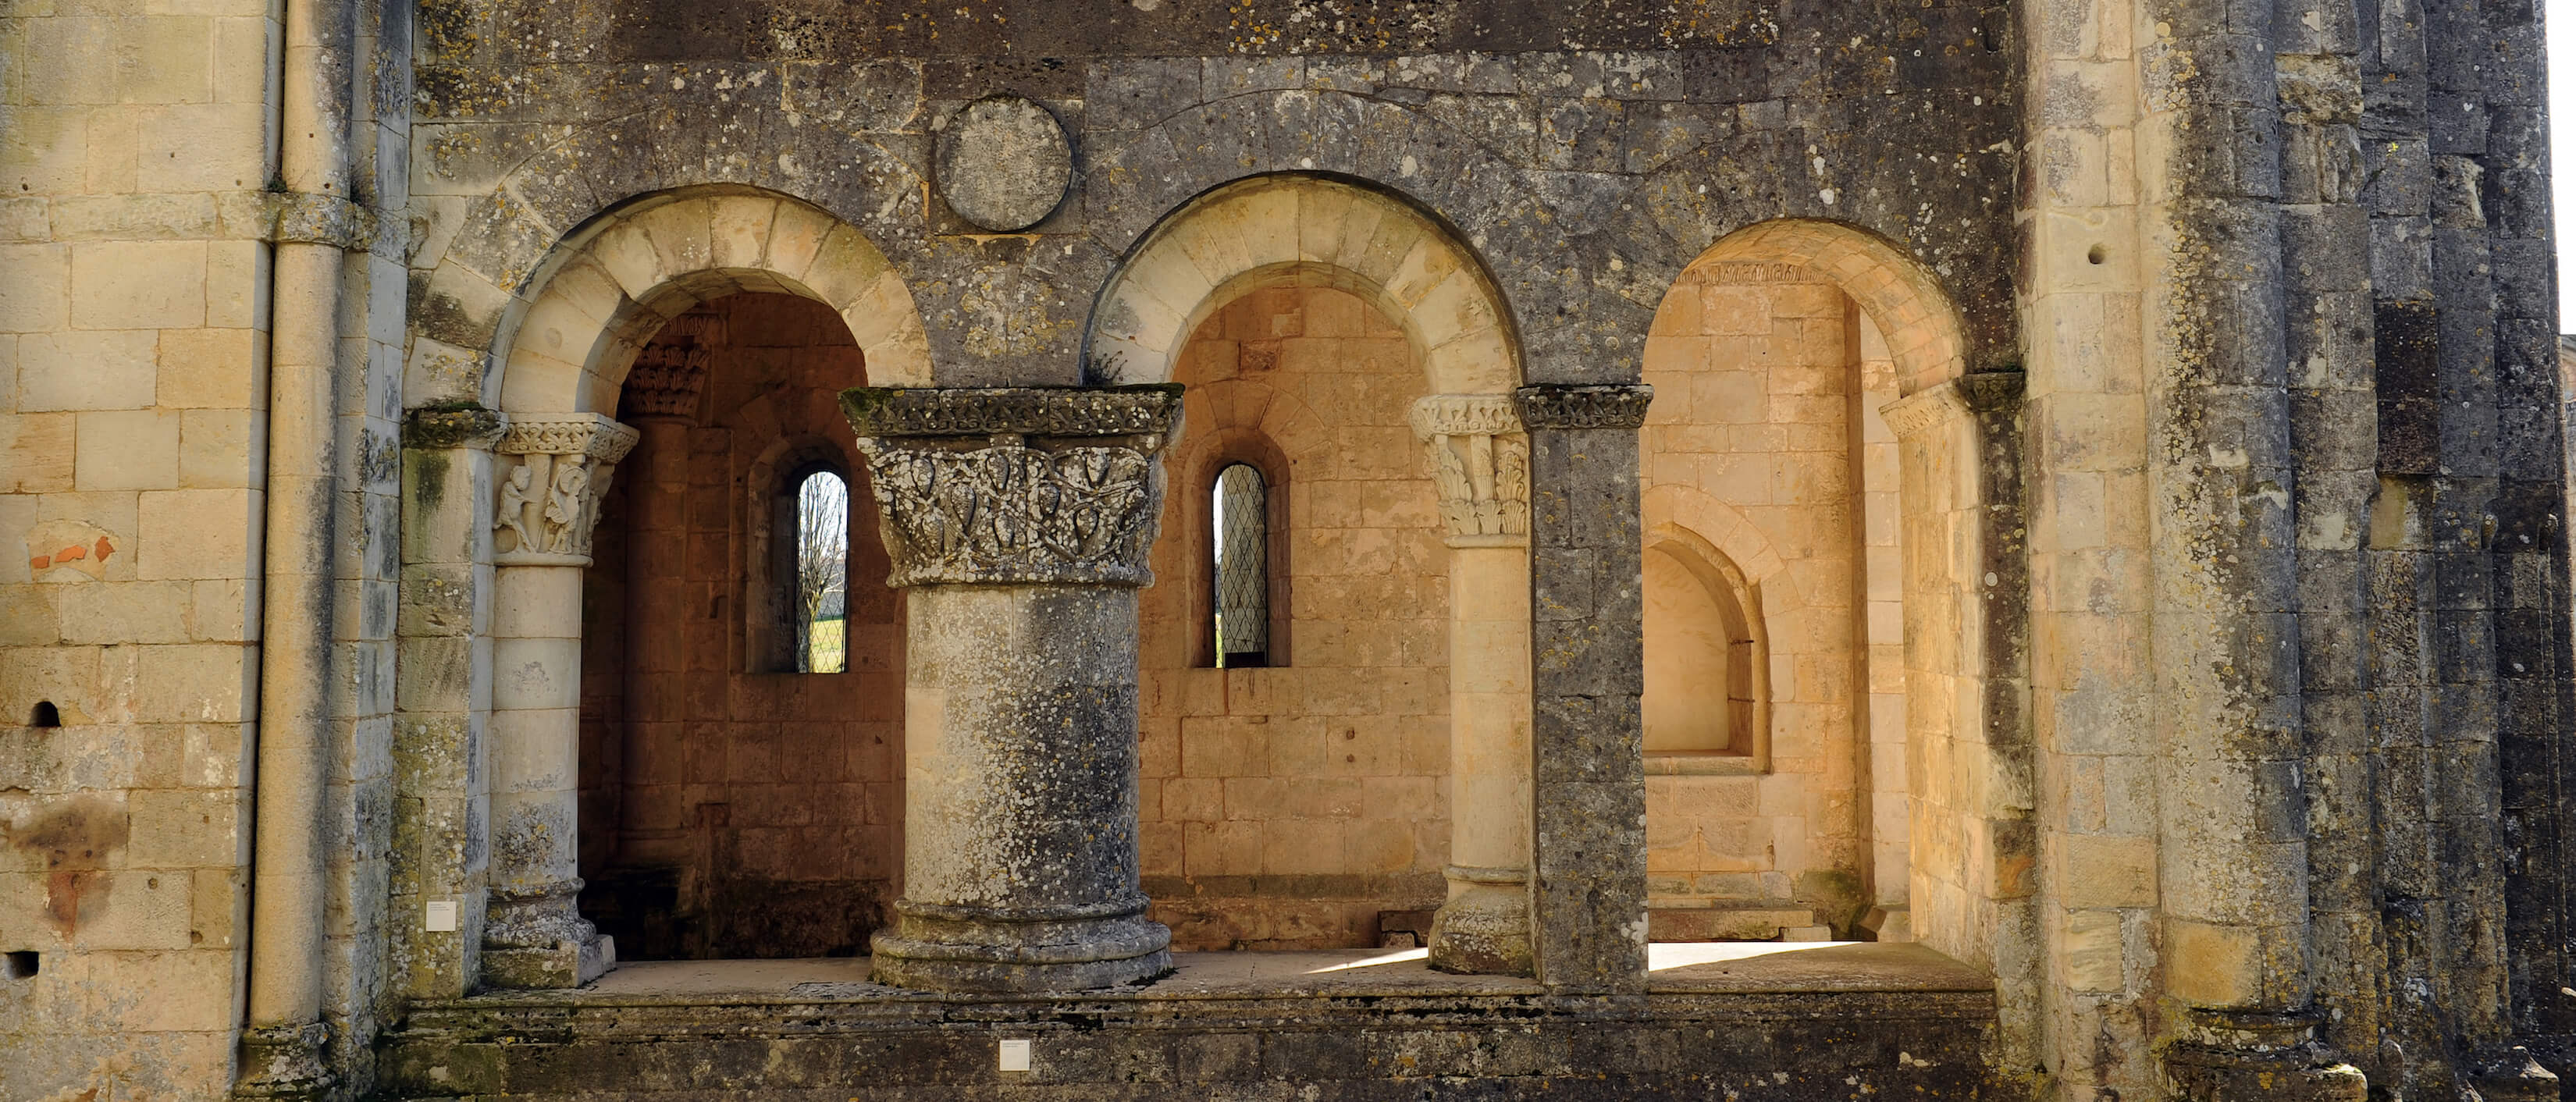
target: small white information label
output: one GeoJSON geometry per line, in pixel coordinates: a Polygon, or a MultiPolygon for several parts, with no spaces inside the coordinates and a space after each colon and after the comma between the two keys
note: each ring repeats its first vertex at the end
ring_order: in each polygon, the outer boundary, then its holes
{"type": "Polygon", "coordinates": [[[431,901],[426,904],[425,927],[428,932],[456,932],[458,928],[458,903],[454,901],[431,901]]]}
{"type": "Polygon", "coordinates": [[[1003,1072],[1026,1072],[1031,1069],[1032,1041],[1028,1039],[1003,1039],[999,1041],[999,1070],[1003,1072]]]}

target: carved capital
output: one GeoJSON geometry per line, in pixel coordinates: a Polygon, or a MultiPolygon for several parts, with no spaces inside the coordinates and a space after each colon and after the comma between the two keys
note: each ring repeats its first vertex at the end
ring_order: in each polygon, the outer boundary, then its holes
{"type": "Polygon", "coordinates": [[[1581,429],[1635,429],[1642,426],[1654,390],[1646,384],[1572,385],[1549,385],[1522,386],[1515,393],[1526,427],[1538,430],[1581,429]]]}
{"type": "Polygon", "coordinates": [[[892,565],[890,585],[1080,583],[1140,586],[1152,582],[1146,556],[1157,529],[1164,483],[1156,455],[1177,432],[1180,408],[1177,386],[1090,389],[859,389],[843,392],[843,405],[866,463],[892,565]]]}
{"type": "Polygon", "coordinates": [[[639,439],[637,431],[596,413],[525,415],[513,418],[495,447],[495,562],[505,565],[588,565],[599,504],[609,487],[615,466],[639,439]]]}
{"type": "Polygon", "coordinates": [[[1527,438],[1511,397],[1498,395],[1434,395],[1417,401],[1411,411],[1412,426],[1429,451],[1448,542],[1454,546],[1508,545],[1526,543],[1528,531],[1529,463],[1527,438]]]}
{"type": "Polygon", "coordinates": [[[1961,418],[2018,411],[2023,391],[2023,376],[2017,372],[1989,372],[1972,374],[1946,381],[1880,406],[1881,415],[1896,435],[1903,438],[1961,418]]]}

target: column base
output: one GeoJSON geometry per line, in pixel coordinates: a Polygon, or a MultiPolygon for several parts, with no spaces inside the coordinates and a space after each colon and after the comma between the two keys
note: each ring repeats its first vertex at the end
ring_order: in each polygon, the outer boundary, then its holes
{"type": "Polygon", "coordinates": [[[2368,1102],[2368,1080],[2357,1067],[2332,1059],[2313,1039],[2312,1030],[2319,1016],[2312,1012],[2285,1012],[2188,1010],[2177,1039],[2165,1049],[2162,1062],[2170,1099],[2176,1102],[2368,1102]]]}
{"type": "Polygon", "coordinates": [[[1435,970],[1452,973],[1527,976],[1534,975],[1526,870],[1450,866],[1443,869],[1449,883],[1449,898],[1434,916],[1428,965],[1435,970]]]}
{"type": "Polygon", "coordinates": [[[2545,1067],[2523,1046],[2511,1046],[2488,1054],[2477,1062],[2477,1071],[2470,1077],[2480,1096],[2488,1102],[2557,1102],[2562,1098],[2560,1077],[2545,1067]]]}
{"type": "Polygon", "coordinates": [[[335,1082],[326,1058],[328,1027],[319,1021],[293,1025],[245,1029],[240,1037],[240,1073],[232,1092],[233,1098],[305,1100],[327,1098],[335,1082]]]}
{"type": "Polygon", "coordinates": [[[488,905],[481,962],[481,987],[517,990],[569,989],[583,986],[616,967],[614,938],[599,934],[594,925],[579,915],[575,902],[584,883],[578,879],[523,894],[494,890],[488,905]]]}
{"type": "Polygon", "coordinates": [[[1004,908],[938,905],[899,899],[895,927],[872,937],[872,977],[876,983],[908,989],[987,993],[1024,993],[1089,990],[1136,983],[1160,977],[1172,970],[1169,929],[1144,917],[1147,901],[1138,896],[1109,904],[1044,908],[1004,908]]]}

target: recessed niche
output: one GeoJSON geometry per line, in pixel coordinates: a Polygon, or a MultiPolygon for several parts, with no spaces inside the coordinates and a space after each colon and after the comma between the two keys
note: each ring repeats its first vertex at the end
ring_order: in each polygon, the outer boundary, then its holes
{"type": "Polygon", "coordinates": [[[60,712],[56,705],[50,701],[38,701],[31,710],[28,726],[36,728],[53,728],[61,726],[60,712]]]}
{"type": "Polygon", "coordinates": [[[0,976],[12,980],[31,979],[37,975],[40,965],[39,953],[29,950],[9,951],[0,958],[0,976]]]}

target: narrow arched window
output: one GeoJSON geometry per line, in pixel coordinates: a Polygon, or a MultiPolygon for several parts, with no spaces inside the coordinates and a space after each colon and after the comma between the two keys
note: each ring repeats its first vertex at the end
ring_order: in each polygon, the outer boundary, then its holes
{"type": "Polygon", "coordinates": [[[1225,669],[1270,666],[1269,549],[1268,503],[1264,479],[1251,465],[1235,463],[1221,469],[1212,490],[1213,624],[1217,665],[1225,669]]]}
{"type": "Polygon", "coordinates": [[[783,606],[791,621],[796,672],[839,673],[847,669],[848,630],[849,492],[844,477],[829,469],[811,469],[793,482],[792,523],[780,525],[792,539],[793,571],[784,573],[792,588],[784,596],[783,606]]]}

